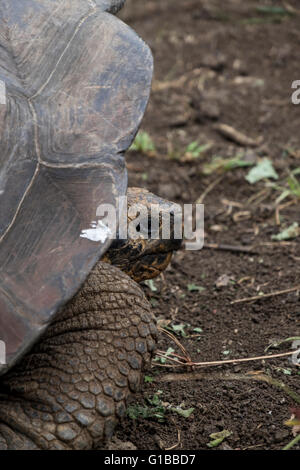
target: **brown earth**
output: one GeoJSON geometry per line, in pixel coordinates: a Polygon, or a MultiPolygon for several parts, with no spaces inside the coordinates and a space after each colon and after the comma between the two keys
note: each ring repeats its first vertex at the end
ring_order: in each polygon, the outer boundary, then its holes
{"type": "MultiPolygon", "coordinates": [[[[300,285],[299,237],[284,243],[272,240],[272,236],[299,220],[299,198],[291,194],[279,204],[285,205],[276,215],[276,200],[283,190],[270,188],[266,179],[251,185],[244,179],[250,168],[240,168],[223,171],[208,166],[214,157],[235,158],[254,163],[264,156],[271,160],[279,176],[278,186],[287,188],[289,173],[300,166],[300,107],[291,104],[292,82],[300,78],[298,62],[300,9],[298,1],[218,0],[129,0],[121,17],[137,31],[152,48],[155,62],[155,75],[151,99],[142,127],[154,141],[156,152],[129,152],[127,159],[131,185],[146,187],[159,195],[181,203],[195,202],[209,188],[205,199],[205,244],[215,243],[252,248],[253,253],[236,252],[206,248],[200,251],[181,251],[174,256],[171,266],[152,286],[143,286],[158,318],[170,327],[183,324],[186,337],[177,336],[194,361],[214,361],[265,355],[266,346],[275,341],[300,335],[300,315],[299,290],[250,302],[231,304],[233,300],[275,292],[300,285]],[[255,141],[260,138],[259,145],[249,147],[227,140],[214,127],[221,122],[229,125],[255,141]],[[186,147],[195,140],[201,145],[210,144],[196,159],[186,154],[186,147]],[[215,285],[222,275],[227,275],[223,287],[215,285]],[[191,290],[191,283],[203,289],[191,290]]],[[[176,374],[191,372],[185,368],[172,369],[155,366],[146,371],[146,381],[136,401],[139,405],[155,411],[147,399],[157,396],[162,402],[195,410],[186,418],[173,412],[166,412],[164,423],[153,417],[124,420],[118,428],[117,437],[123,441],[130,441],[139,449],[167,449],[178,443],[177,449],[207,449],[210,434],[226,429],[232,433],[218,448],[225,449],[281,449],[293,439],[292,430],[283,423],[291,416],[291,407],[299,406],[286,390],[254,378],[257,371],[286,384],[293,392],[300,393],[299,368],[286,357],[278,359],[226,365],[198,370],[204,377],[195,380],[189,375],[186,380],[176,374]],[[162,377],[170,372],[172,381],[162,382],[162,377]],[[249,380],[240,380],[246,374],[249,380]]],[[[175,344],[161,333],[158,348],[165,351],[175,344]]],[[[292,343],[288,342],[266,353],[273,354],[289,351],[292,343]]],[[[135,400],[131,409],[138,410],[135,400]]]]}

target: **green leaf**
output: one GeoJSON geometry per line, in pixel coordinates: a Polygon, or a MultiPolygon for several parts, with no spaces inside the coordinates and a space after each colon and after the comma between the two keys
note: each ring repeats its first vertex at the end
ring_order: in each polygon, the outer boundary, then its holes
{"type": "Polygon", "coordinates": [[[202,333],[203,332],[202,328],[198,327],[197,327],[192,330],[197,333],[202,333]]]}
{"type": "Polygon", "coordinates": [[[263,179],[268,178],[278,179],[278,175],[275,170],[272,163],[269,159],[265,158],[265,159],[261,160],[256,166],[249,171],[246,177],[246,180],[251,184],[253,184],[263,179]]]}
{"type": "Polygon", "coordinates": [[[181,334],[181,336],[186,337],[187,335],[185,331],[186,325],[184,324],[180,324],[178,325],[172,325],[171,329],[177,334],[181,334]]]}
{"type": "Polygon", "coordinates": [[[298,237],[300,234],[300,230],[299,226],[297,222],[294,222],[293,224],[286,229],[282,231],[279,234],[271,236],[272,240],[279,241],[292,239],[298,237]]]}
{"type": "Polygon", "coordinates": [[[145,402],[143,406],[139,404],[135,404],[128,406],[127,411],[127,415],[132,419],[136,419],[140,418],[145,419],[155,419],[159,422],[164,422],[166,418],[166,414],[171,412],[175,412],[181,416],[185,418],[189,418],[193,412],[195,408],[183,409],[184,402],[180,406],[175,406],[169,403],[162,401],[161,397],[164,391],[158,390],[152,397],[146,397],[145,402]]]}
{"type": "Polygon", "coordinates": [[[127,409],[127,414],[129,418],[134,420],[138,418],[141,414],[141,411],[142,407],[138,407],[137,405],[135,406],[129,406],[127,409]]]}
{"type": "Polygon", "coordinates": [[[185,154],[190,154],[193,158],[197,158],[203,153],[207,150],[211,148],[211,144],[209,144],[199,145],[198,141],[194,141],[188,145],[186,149],[185,154]]]}
{"type": "Polygon", "coordinates": [[[276,370],[279,370],[277,371],[281,372],[286,375],[292,375],[292,370],[289,368],[285,368],[277,367],[276,370]]]}
{"type": "Polygon", "coordinates": [[[203,172],[206,176],[212,174],[217,171],[218,172],[230,171],[239,168],[253,166],[253,162],[246,161],[242,159],[242,154],[241,156],[237,155],[237,156],[231,159],[225,159],[221,157],[215,156],[210,163],[203,165],[203,172]]]}
{"type": "Polygon", "coordinates": [[[226,356],[229,355],[230,355],[231,351],[229,350],[225,350],[221,353],[226,356]]]}
{"type": "Polygon", "coordinates": [[[148,398],[147,401],[152,405],[157,406],[161,404],[161,399],[159,397],[160,393],[159,395],[158,393],[154,395],[152,399],[148,398]]]}
{"type": "Polygon", "coordinates": [[[147,132],[143,131],[139,131],[134,141],[129,150],[130,151],[139,151],[146,154],[148,153],[155,152],[155,146],[150,136],[147,132]]]}
{"type": "Polygon", "coordinates": [[[296,173],[294,171],[289,177],[287,181],[291,192],[292,192],[292,194],[299,198],[300,196],[300,184],[296,177],[295,176],[296,173]]]}
{"type": "Polygon", "coordinates": [[[166,352],[166,356],[168,356],[176,351],[171,347],[170,346],[166,352]]]}
{"type": "Polygon", "coordinates": [[[147,280],[145,281],[145,285],[146,285],[150,288],[152,292],[157,292],[158,288],[156,287],[154,282],[153,279],[149,279],[151,280],[147,280]]]}
{"type": "Polygon", "coordinates": [[[145,419],[149,419],[153,418],[158,420],[158,422],[163,422],[165,421],[165,417],[166,409],[162,406],[157,406],[153,407],[137,405],[130,405],[127,409],[127,414],[129,418],[135,420],[139,418],[145,419]]]}
{"type": "Polygon", "coordinates": [[[186,151],[188,152],[192,152],[198,148],[198,141],[195,141],[191,143],[187,146],[186,151]]]}
{"type": "Polygon", "coordinates": [[[259,6],[255,9],[259,12],[263,14],[270,15],[292,15],[294,14],[290,11],[289,11],[283,7],[275,6],[259,6]]]}
{"type": "MultiPolygon", "coordinates": [[[[162,362],[160,363],[165,364],[167,360],[167,358],[170,354],[175,352],[175,350],[173,348],[169,347],[167,351],[166,351],[164,355],[165,355],[165,357],[157,356],[154,358],[154,361],[158,362],[162,362]]],[[[169,329],[168,327],[167,329],[169,329]]]]}
{"type": "Polygon", "coordinates": [[[223,431],[216,433],[214,433],[210,434],[210,438],[213,440],[207,444],[208,447],[213,448],[218,446],[228,437],[232,435],[232,432],[231,432],[227,430],[223,430],[223,431]]]}
{"type": "Polygon", "coordinates": [[[176,413],[185,418],[189,418],[193,412],[195,408],[190,408],[185,410],[178,406],[179,407],[172,407],[172,411],[176,412],[176,413]]]}
{"type": "Polygon", "coordinates": [[[292,171],[292,173],[295,177],[296,176],[300,174],[300,167],[298,167],[292,171]]]}
{"type": "Polygon", "coordinates": [[[158,302],[155,298],[151,298],[150,301],[150,302],[153,308],[154,307],[155,308],[158,304],[158,302]]]}
{"type": "Polygon", "coordinates": [[[205,288],[197,285],[193,283],[187,285],[188,291],[192,292],[196,291],[201,292],[205,291],[205,288]]]}
{"type": "Polygon", "coordinates": [[[151,376],[145,375],[144,380],[145,383],[152,383],[154,380],[155,379],[151,376]]]}

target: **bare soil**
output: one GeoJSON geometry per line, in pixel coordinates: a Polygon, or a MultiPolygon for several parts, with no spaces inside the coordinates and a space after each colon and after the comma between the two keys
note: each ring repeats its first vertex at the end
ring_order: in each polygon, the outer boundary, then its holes
{"type": "MultiPolygon", "coordinates": [[[[279,177],[277,184],[285,188],[288,174],[300,166],[300,107],[291,103],[292,82],[300,78],[298,62],[300,33],[299,28],[300,10],[298,1],[216,0],[129,0],[120,16],[139,33],[152,49],[155,63],[155,74],[151,99],[142,127],[154,141],[157,152],[129,152],[127,159],[131,186],[144,186],[161,196],[180,203],[193,203],[210,187],[205,197],[205,244],[228,244],[240,248],[252,247],[252,253],[218,250],[207,247],[199,251],[181,251],[176,253],[170,266],[165,273],[144,288],[161,323],[170,327],[184,325],[185,337],[177,336],[194,361],[212,361],[261,356],[272,342],[300,335],[300,313],[299,290],[269,298],[263,295],[300,285],[299,237],[282,243],[272,240],[272,236],[296,222],[300,223],[298,198],[289,195],[281,204],[289,203],[276,214],[276,200],[282,191],[268,188],[266,180],[250,185],[245,178],[250,168],[238,168],[227,171],[213,170],[209,175],[205,170],[214,157],[235,158],[254,163],[264,156],[271,160],[279,177]],[[215,127],[223,122],[254,140],[260,139],[257,146],[243,146],[222,136],[215,127]],[[186,147],[193,141],[211,145],[196,158],[186,157],[186,147]],[[231,304],[233,300],[262,295],[260,300],[231,304]],[[191,283],[201,288],[191,291],[191,283]],[[225,282],[220,287],[220,276],[225,282]]],[[[137,449],[206,449],[212,433],[228,430],[232,433],[216,449],[281,449],[293,439],[292,430],[283,423],[291,417],[291,407],[299,406],[286,390],[254,378],[262,373],[284,384],[300,395],[300,369],[285,357],[278,359],[226,365],[200,369],[201,377],[196,381],[187,368],[175,369],[152,366],[146,370],[146,381],[131,406],[154,407],[146,400],[156,395],[165,403],[195,409],[187,419],[173,412],[166,412],[164,422],[152,418],[125,419],[117,429],[117,438],[133,443],[137,449]],[[178,373],[189,373],[185,381],[178,373]],[[171,377],[163,382],[163,376],[172,373],[171,377]]],[[[169,338],[160,333],[159,349],[166,351],[170,346],[180,353],[169,338]]],[[[266,352],[274,354],[289,351],[292,343],[288,342],[266,352]]]]}

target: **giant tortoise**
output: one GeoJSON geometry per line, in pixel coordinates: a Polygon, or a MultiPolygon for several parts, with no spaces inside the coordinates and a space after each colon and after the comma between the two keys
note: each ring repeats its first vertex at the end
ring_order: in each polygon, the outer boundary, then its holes
{"type": "MultiPolygon", "coordinates": [[[[112,436],[116,421],[125,414],[126,398],[139,387],[143,364],[151,356],[155,343],[156,329],[148,302],[136,282],[155,276],[168,264],[172,250],[179,246],[176,240],[116,240],[112,241],[106,232],[97,238],[87,235],[95,223],[98,205],[109,204],[117,208],[117,199],[127,192],[127,177],[124,154],[135,136],[147,104],[152,74],[152,57],[149,49],[133,31],[113,15],[123,4],[125,0],[0,0],[0,129],[1,135],[0,168],[0,340],[6,347],[6,363],[0,366],[0,449],[91,449],[112,436]]],[[[137,200],[148,205],[154,202],[161,204],[162,200],[144,190],[132,189],[128,191],[129,206],[137,200]]]]}

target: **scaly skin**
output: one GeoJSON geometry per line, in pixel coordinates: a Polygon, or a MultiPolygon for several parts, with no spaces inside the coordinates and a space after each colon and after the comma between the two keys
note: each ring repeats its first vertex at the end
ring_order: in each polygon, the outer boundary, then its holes
{"type": "Polygon", "coordinates": [[[75,297],[62,309],[39,342],[21,362],[0,380],[0,449],[91,449],[112,436],[116,421],[125,415],[127,397],[139,388],[143,364],[149,360],[155,346],[156,330],[150,306],[139,286],[131,279],[114,266],[99,262],[75,297]]]}

